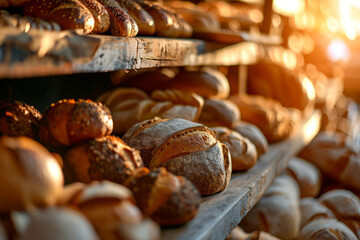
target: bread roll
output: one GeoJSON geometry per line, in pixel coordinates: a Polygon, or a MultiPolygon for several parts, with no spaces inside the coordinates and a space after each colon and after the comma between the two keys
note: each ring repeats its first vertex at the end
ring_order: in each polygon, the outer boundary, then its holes
{"type": "Polygon", "coordinates": [[[23,9],[25,17],[26,16],[36,17],[44,19],[48,21],[53,21],[59,24],[62,29],[78,30],[85,34],[92,32],[95,26],[95,19],[91,13],[82,3],[77,0],[55,0],[47,1],[37,0],[33,0],[26,3],[23,9]]]}
{"type": "Polygon", "coordinates": [[[134,195],[138,206],[143,213],[151,218],[162,226],[171,226],[183,224],[191,220],[196,216],[201,200],[200,194],[194,185],[190,181],[183,177],[174,175],[166,171],[166,168],[159,168],[146,175],[135,178],[131,181],[127,185],[134,195]]]}
{"type": "Polygon", "coordinates": [[[317,197],[320,191],[321,185],[321,174],[318,168],[312,164],[302,159],[297,157],[293,157],[289,162],[286,172],[297,181],[300,189],[300,198],[309,197],[317,197]]]}
{"type": "Polygon", "coordinates": [[[319,219],[311,222],[304,227],[298,235],[297,239],[302,240],[357,240],[356,236],[344,224],[340,222],[335,219],[319,219]]]}
{"type": "Polygon", "coordinates": [[[329,134],[323,131],[318,134],[299,154],[300,157],[309,161],[316,165],[322,172],[346,185],[346,186],[356,190],[360,190],[360,179],[358,175],[360,171],[360,154],[344,143],[343,139],[341,134],[329,134]]]}
{"type": "Polygon", "coordinates": [[[246,122],[240,121],[238,122],[237,122],[233,128],[233,130],[239,133],[243,136],[248,139],[255,145],[257,151],[258,157],[266,152],[268,148],[268,144],[267,140],[264,135],[260,130],[259,128],[252,124],[246,122]]]}
{"type": "Polygon", "coordinates": [[[110,16],[110,31],[113,35],[117,36],[126,37],[131,37],[136,36],[139,30],[138,26],[135,21],[119,4],[116,0],[97,0],[102,4],[103,4],[107,11],[110,16]]]}
{"type": "Polygon", "coordinates": [[[5,135],[12,136],[16,137],[23,136],[29,137],[34,139],[38,139],[38,134],[39,122],[42,116],[35,108],[24,103],[19,101],[9,100],[0,100],[0,135],[5,135]]]}
{"type": "Polygon", "coordinates": [[[174,77],[170,83],[170,88],[191,92],[198,94],[203,97],[209,99],[225,99],[229,96],[230,90],[228,79],[221,72],[208,68],[204,68],[199,71],[192,71],[182,70],[174,77]]]}
{"type": "Polygon", "coordinates": [[[305,81],[301,79],[294,73],[277,64],[265,62],[261,62],[257,64],[249,66],[248,72],[247,93],[255,95],[261,95],[265,97],[274,99],[280,102],[284,107],[295,108],[303,111],[310,104],[314,104],[315,96],[315,88],[310,80],[305,81]]]}
{"type": "Polygon", "coordinates": [[[104,106],[100,103],[96,103],[90,100],[81,100],[76,101],[72,99],[67,100],[62,100],[50,105],[44,113],[40,126],[40,139],[43,144],[49,146],[69,146],[87,140],[108,135],[113,131],[113,121],[110,112],[107,107],[104,106]]]}
{"type": "Polygon", "coordinates": [[[228,128],[232,128],[240,119],[240,113],[236,105],[231,102],[226,100],[207,99],[209,100],[205,100],[203,110],[200,115],[199,122],[209,127],[223,126],[228,128]]]}
{"type": "Polygon", "coordinates": [[[253,167],[257,162],[257,152],[255,146],[246,138],[240,135],[240,134],[225,127],[213,127],[212,130],[214,131],[216,139],[228,146],[231,155],[232,165],[232,171],[241,171],[249,169],[253,167]]]}
{"type": "Polygon", "coordinates": [[[312,221],[316,220],[317,219],[324,218],[328,219],[331,218],[335,218],[335,217],[332,211],[320,203],[317,199],[311,198],[304,198],[300,200],[301,220],[301,229],[306,225],[312,221]]]}
{"type": "Polygon", "coordinates": [[[64,158],[68,171],[67,178],[71,181],[80,181],[85,183],[89,183],[94,180],[107,180],[119,183],[124,183],[130,175],[132,175],[133,171],[143,165],[140,155],[138,151],[126,145],[120,138],[113,136],[106,136],[108,137],[99,138],[77,145],[67,151],[64,158]]]}
{"type": "Polygon", "coordinates": [[[35,207],[41,207],[55,204],[63,189],[63,174],[58,164],[52,155],[41,145],[30,138],[25,137],[13,138],[4,136],[0,138],[0,157],[3,161],[0,161],[0,190],[1,194],[0,209],[0,213],[9,212],[13,210],[29,210],[35,207]]]}
{"type": "Polygon", "coordinates": [[[130,190],[121,185],[105,181],[100,182],[94,182],[77,192],[69,204],[77,206],[81,211],[90,221],[92,223],[101,239],[118,240],[127,239],[140,240],[152,240],[159,239],[160,233],[160,229],[158,225],[150,220],[144,219],[139,209],[133,204],[134,200],[130,190]]]}
{"type": "Polygon", "coordinates": [[[241,113],[241,119],[246,122],[252,123],[256,126],[262,131],[269,143],[276,142],[288,138],[295,130],[299,124],[301,118],[300,112],[295,109],[285,108],[280,105],[279,102],[268,99],[261,96],[256,96],[248,95],[242,94],[244,95],[233,95],[228,99],[237,105],[241,113]]]}
{"type": "Polygon", "coordinates": [[[299,231],[301,218],[299,204],[299,189],[296,182],[290,177],[286,175],[281,175],[274,179],[273,183],[265,193],[258,203],[253,207],[239,225],[246,231],[251,232],[257,230],[262,230],[282,239],[290,239],[296,237],[299,231]]]}
{"type": "Polygon", "coordinates": [[[96,0],[79,0],[81,3],[85,5],[88,10],[90,10],[91,14],[93,15],[95,22],[94,28],[91,33],[103,33],[107,31],[109,29],[110,25],[110,16],[104,6],[101,4],[96,0]]]}
{"type": "Polygon", "coordinates": [[[97,240],[99,239],[94,229],[88,220],[81,214],[69,208],[59,207],[54,208],[49,208],[37,212],[32,216],[29,224],[24,233],[20,235],[17,239],[21,240],[42,239],[52,239],[56,240],[65,239],[79,239],[97,240]]]}
{"type": "Polygon", "coordinates": [[[240,227],[236,227],[225,239],[226,240],[280,240],[268,233],[260,231],[256,231],[251,233],[245,233],[240,227]]]}
{"type": "Polygon", "coordinates": [[[154,119],[144,121],[133,126],[127,131],[123,137],[124,141],[129,145],[139,150],[145,165],[153,169],[163,166],[173,174],[186,177],[197,187],[202,195],[209,195],[224,190],[230,180],[231,172],[231,158],[227,147],[216,140],[213,132],[208,128],[200,124],[177,118],[169,120],[167,119],[154,118],[154,119]]]}

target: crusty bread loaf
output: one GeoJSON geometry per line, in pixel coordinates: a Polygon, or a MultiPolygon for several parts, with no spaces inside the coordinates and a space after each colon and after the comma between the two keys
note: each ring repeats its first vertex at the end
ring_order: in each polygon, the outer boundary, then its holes
{"type": "Polygon", "coordinates": [[[139,29],[139,34],[144,35],[153,35],[155,32],[155,24],[154,20],[151,15],[142,8],[140,4],[134,1],[130,0],[117,0],[117,1],[121,7],[125,9],[129,15],[133,18],[137,25],[139,29]]]}
{"type": "Polygon", "coordinates": [[[9,212],[15,210],[29,210],[38,207],[53,205],[61,194],[63,187],[63,174],[59,165],[50,153],[42,145],[27,137],[22,137],[14,138],[4,136],[0,138],[0,186],[1,192],[0,213],[9,212]]]}
{"type": "Polygon", "coordinates": [[[261,231],[255,231],[251,233],[247,233],[243,231],[240,227],[237,226],[225,239],[226,240],[280,240],[276,237],[271,235],[271,234],[261,231]]]}
{"type": "Polygon", "coordinates": [[[176,90],[158,90],[153,92],[150,97],[144,92],[138,89],[130,88],[120,88],[104,94],[96,100],[103,102],[108,107],[109,107],[113,117],[114,123],[114,133],[124,133],[134,124],[156,116],[166,118],[181,118],[193,121],[197,121],[203,107],[204,100],[199,96],[193,93],[184,92],[176,90]]]}
{"type": "Polygon", "coordinates": [[[299,124],[301,115],[299,111],[295,109],[286,108],[282,107],[279,102],[268,99],[261,96],[249,95],[241,94],[243,95],[233,95],[228,99],[237,105],[241,113],[241,119],[246,122],[250,122],[259,128],[263,133],[269,142],[274,142],[282,140],[289,137],[295,130],[299,124]]]}
{"type": "Polygon", "coordinates": [[[78,30],[84,33],[84,34],[92,32],[95,26],[95,19],[91,13],[82,3],[77,0],[55,0],[47,1],[37,0],[33,0],[26,3],[23,9],[25,17],[26,16],[38,17],[47,20],[56,22],[60,25],[62,29],[67,29],[78,30]]]}
{"type": "Polygon", "coordinates": [[[61,100],[47,108],[43,115],[43,118],[40,124],[40,131],[39,129],[40,141],[47,146],[69,146],[86,140],[109,135],[113,129],[113,123],[111,114],[108,108],[99,103],[94,102],[90,100],[81,100],[76,101],[72,99],[67,100],[61,100]]]}
{"type": "Polygon", "coordinates": [[[209,195],[224,190],[230,180],[231,172],[231,157],[227,147],[216,140],[213,132],[208,128],[200,124],[177,118],[168,120],[168,119],[153,118],[134,125],[127,131],[123,137],[124,141],[129,145],[139,150],[145,165],[152,169],[163,166],[173,174],[186,177],[197,187],[202,195],[209,195]]]}
{"type": "Polygon", "coordinates": [[[212,130],[214,131],[216,139],[228,146],[231,155],[232,167],[232,171],[241,171],[249,169],[253,167],[257,162],[257,158],[258,158],[256,149],[254,145],[249,140],[238,133],[229,129],[225,127],[213,127],[212,130]]]}
{"type": "Polygon", "coordinates": [[[127,185],[134,195],[138,206],[143,213],[151,218],[162,226],[172,226],[186,223],[196,216],[201,200],[200,194],[194,185],[190,181],[183,177],[174,175],[166,171],[166,168],[159,168],[146,175],[133,178],[127,185]]]}
{"type": "Polygon", "coordinates": [[[257,151],[258,157],[266,152],[268,148],[268,144],[267,140],[264,135],[260,130],[259,128],[252,124],[246,122],[241,121],[237,122],[233,128],[233,130],[239,133],[246,138],[248,138],[255,146],[257,151]]]}
{"type": "Polygon", "coordinates": [[[232,128],[240,119],[240,113],[236,105],[231,102],[227,100],[208,99],[204,101],[204,106],[199,119],[199,122],[209,127],[223,126],[225,127],[232,128]]]}
{"type": "Polygon", "coordinates": [[[35,108],[24,103],[19,101],[9,100],[0,100],[0,135],[5,135],[17,137],[20,136],[26,136],[34,139],[38,139],[38,135],[39,121],[41,120],[42,116],[35,108]]]}
{"type": "Polygon", "coordinates": [[[299,190],[296,182],[290,177],[286,175],[281,175],[274,179],[273,183],[265,193],[258,203],[253,207],[239,225],[246,231],[251,232],[257,230],[262,230],[282,239],[290,239],[296,237],[299,231],[301,218],[299,204],[299,190]]]}
{"type": "Polygon", "coordinates": [[[320,219],[312,221],[308,224],[302,229],[296,239],[303,240],[356,240],[356,237],[347,226],[340,222],[335,219],[320,219]]]}
{"type": "Polygon", "coordinates": [[[79,0],[81,3],[85,5],[88,10],[90,10],[91,14],[93,15],[95,22],[94,28],[91,33],[101,33],[105,32],[109,29],[110,25],[110,16],[104,6],[96,0],[79,0]]]}
{"type": "Polygon", "coordinates": [[[299,109],[301,111],[305,110],[309,104],[314,104],[315,96],[315,90],[311,81],[307,79],[307,81],[299,78],[295,73],[291,72],[283,67],[274,63],[262,62],[249,66],[248,74],[247,91],[248,94],[261,95],[267,98],[271,98],[279,101],[282,105],[286,107],[299,109]]]}
{"type": "Polygon", "coordinates": [[[289,162],[286,172],[297,181],[300,189],[300,198],[309,197],[317,197],[320,191],[322,179],[321,178],[321,174],[318,168],[312,164],[302,159],[297,157],[293,157],[289,162]]]}
{"type": "Polygon", "coordinates": [[[304,198],[300,200],[301,220],[301,229],[306,225],[312,221],[322,218],[335,218],[335,216],[332,211],[320,203],[317,199],[313,198],[304,198]]]}
{"type": "Polygon", "coordinates": [[[126,37],[132,37],[137,35],[139,30],[138,26],[135,21],[119,4],[116,0],[97,0],[102,4],[103,4],[107,11],[110,16],[110,31],[113,35],[117,36],[126,37]]]}
{"type": "Polygon", "coordinates": [[[300,157],[311,162],[317,166],[322,172],[346,185],[346,186],[356,190],[360,190],[360,180],[359,176],[360,168],[360,157],[359,153],[344,143],[343,135],[339,134],[329,134],[323,131],[318,134],[299,154],[300,157]]]}
{"type": "Polygon", "coordinates": [[[160,229],[158,225],[152,221],[143,217],[139,209],[134,204],[134,199],[131,191],[121,185],[105,181],[95,182],[88,185],[84,188],[80,188],[79,192],[73,191],[74,197],[73,196],[68,204],[78,207],[81,211],[90,221],[92,223],[101,239],[118,240],[132,239],[135,240],[154,240],[159,239],[160,233],[160,229]]]}
{"type": "Polygon", "coordinates": [[[196,93],[205,98],[210,99],[225,99],[229,96],[230,90],[229,82],[225,75],[218,71],[208,68],[204,68],[199,71],[192,71],[182,70],[171,80],[170,84],[170,88],[187,91],[196,93]]]}
{"type": "Polygon", "coordinates": [[[28,226],[26,227],[25,232],[20,235],[17,239],[21,240],[44,239],[79,239],[97,240],[99,239],[91,223],[87,220],[85,216],[74,210],[70,208],[60,207],[54,207],[41,210],[32,215],[28,226]]]}
{"type": "Polygon", "coordinates": [[[143,165],[140,155],[138,151],[126,145],[120,138],[113,136],[106,136],[106,137],[94,139],[80,144],[69,149],[66,153],[64,158],[67,171],[66,176],[68,181],[80,181],[85,183],[89,183],[94,180],[107,180],[119,183],[124,183],[130,175],[132,175],[133,171],[143,165]]]}

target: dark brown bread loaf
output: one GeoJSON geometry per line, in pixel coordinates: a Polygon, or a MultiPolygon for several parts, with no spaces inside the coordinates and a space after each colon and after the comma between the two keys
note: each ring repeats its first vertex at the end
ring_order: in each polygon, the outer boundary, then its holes
{"type": "Polygon", "coordinates": [[[86,34],[92,32],[95,26],[95,19],[91,13],[82,3],[77,0],[51,0],[47,1],[37,0],[32,0],[27,3],[23,9],[25,17],[26,16],[36,17],[44,19],[48,21],[53,21],[59,24],[62,29],[80,30],[82,33],[86,34]]]}
{"type": "Polygon", "coordinates": [[[151,218],[162,226],[172,226],[186,223],[196,216],[201,200],[200,194],[194,185],[190,181],[183,177],[174,175],[166,171],[166,168],[158,168],[146,175],[133,178],[127,185],[134,195],[138,206],[143,213],[151,218]]]}
{"type": "Polygon", "coordinates": [[[38,139],[38,133],[39,123],[42,117],[42,116],[35,108],[24,103],[19,101],[9,100],[0,100],[0,135],[5,135],[17,137],[20,136],[26,136],[34,139],[38,139]]]}
{"type": "Polygon", "coordinates": [[[199,190],[202,195],[209,195],[224,190],[230,180],[231,172],[231,159],[229,150],[225,145],[216,140],[213,132],[208,128],[200,124],[177,118],[168,120],[166,119],[155,118],[153,119],[144,121],[133,126],[127,131],[123,137],[124,141],[130,146],[139,150],[145,165],[152,169],[154,169],[162,166],[172,173],[176,175],[187,177],[199,190]]]}
{"type": "Polygon", "coordinates": [[[107,107],[103,106],[101,103],[97,103],[90,100],[81,100],[76,101],[72,99],[68,100],[62,100],[50,105],[44,113],[40,126],[40,139],[43,144],[47,146],[56,146],[54,147],[68,146],[87,140],[108,135],[113,131],[113,121],[110,112],[107,107]]]}
{"type": "Polygon", "coordinates": [[[120,138],[112,136],[106,136],[106,137],[94,139],[75,146],[67,151],[64,158],[68,172],[67,173],[68,180],[79,181],[86,183],[89,183],[94,180],[107,180],[119,183],[123,183],[132,175],[135,170],[143,165],[140,155],[138,151],[126,145],[120,138]]]}

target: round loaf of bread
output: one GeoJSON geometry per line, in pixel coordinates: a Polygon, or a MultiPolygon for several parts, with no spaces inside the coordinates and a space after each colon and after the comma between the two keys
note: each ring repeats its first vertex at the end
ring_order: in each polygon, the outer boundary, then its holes
{"type": "Polygon", "coordinates": [[[0,207],[0,213],[8,212],[14,210],[27,210],[38,207],[53,205],[62,192],[64,179],[63,174],[59,165],[52,155],[43,146],[31,139],[26,137],[13,138],[4,136],[0,138],[0,192],[1,196],[0,207]]]}
{"type": "Polygon", "coordinates": [[[154,169],[162,166],[175,175],[183,176],[189,179],[199,190],[202,195],[209,195],[224,190],[230,180],[231,172],[231,160],[230,153],[225,145],[216,140],[215,136],[212,130],[203,125],[186,120],[177,118],[169,120],[168,119],[154,118],[134,125],[127,131],[123,137],[124,141],[129,145],[139,150],[145,165],[151,169],[154,169]]]}
{"type": "Polygon", "coordinates": [[[240,134],[225,127],[215,127],[211,128],[214,132],[217,140],[227,145],[229,149],[231,155],[232,165],[232,171],[241,171],[249,169],[253,167],[257,162],[258,157],[257,156],[257,152],[255,146],[246,138],[240,135],[240,134]]]}
{"type": "Polygon", "coordinates": [[[183,177],[174,175],[170,173],[164,168],[159,168],[154,170],[147,175],[132,179],[127,185],[134,195],[138,206],[143,213],[151,218],[162,226],[172,226],[186,223],[196,216],[201,201],[201,197],[197,189],[190,181],[183,177]]]}
{"type": "Polygon", "coordinates": [[[135,149],[128,146],[119,138],[114,136],[106,136],[106,137],[94,139],[75,146],[67,151],[64,158],[67,172],[66,173],[67,180],[72,181],[78,181],[86,183],[89,183],[94,180],[107,180],[119,183],[124,183],[130,175],[131,176],[135,169],[141,167],[143,164],[139,152],[135,149]]]}
{"type": "Polygon", "coordinates": [[[43,118],[40,125],[40,139],[43,144],[47,146],[56,146],[54,147],[69,146],[87,140],[105,136],[111,134],[113,127],[113,123],[111,114],[108,108],[99,103],[94,102],[90,100],[81,100],[76,101],[72,99],[67,100],[62,100],[50,105],[43,114],[43,118]]]}
{"type": "Polygon", "coordinates": [[[24,103],[19,101],[11,100],[0,100],[0,135],[5,135],[17,137],[22,136],[31,137],[29,138],[38,139],[38,134],[39,122],[42,116],[35,108],[24,103]]]}
{"type": "Polygon", "coordinates": [[[99,239],[94,229],[88,220],[81,214],[69,208],[61,207],[57,207],[55,208],[50,208],[37,212],[31,217],[30,222],[25,231],[17,239],[21,240],[42,239],[78,239],[97,240],[99,239]]]}

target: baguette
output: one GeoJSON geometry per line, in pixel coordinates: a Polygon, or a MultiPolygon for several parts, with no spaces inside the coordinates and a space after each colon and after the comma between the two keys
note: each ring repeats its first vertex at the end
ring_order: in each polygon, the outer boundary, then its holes
{"type": "Polygon", "coordinates": [[[78,0],[83,4],[84,4],[94,17],[95,23],[94,30],[93,28],[92,33],[103,33],[107,31],[109,29],[110,25],[110,16],[104,6],[101,4],[96,0],[78,0]]]}
{"type": "Polygon", "coordinates": [[[329,219],[333,219],[336,217],[335,216],[332,211],[325,206],[320,203],[317,199],[311,198],[304,198],[300,200],[301,220],[301,229],[306,225],[312,221],[323,218],[329,219]]]}

